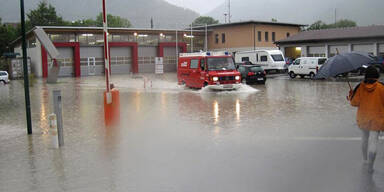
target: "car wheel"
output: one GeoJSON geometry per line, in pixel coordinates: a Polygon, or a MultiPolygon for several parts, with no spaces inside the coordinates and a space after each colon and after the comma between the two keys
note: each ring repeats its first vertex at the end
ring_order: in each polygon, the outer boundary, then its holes
{"type": "Polygon", "coordinates": [[[4,80],[0,80],[0,82],[2,82],[5,86],[6,82],[4,80]]]}
{"type": "Polygon", "coordinates": [[[312,71],[309,75],[310,79],[314,79],[315,75],[312,71]]]}
{"type": "Polygon", "coordinates": [[[290,78],[294,79],[296,76],[296,74],[292,71],[290,72],[289,73],[290,78]]]}

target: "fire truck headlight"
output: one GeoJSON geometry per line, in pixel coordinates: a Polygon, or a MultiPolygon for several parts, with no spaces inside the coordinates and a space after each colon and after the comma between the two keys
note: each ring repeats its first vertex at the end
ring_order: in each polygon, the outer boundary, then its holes
{"type": "Polygon", "coordinates": [[[235,76],[236,81],[237,80],[240,80],[240,76],[235,76]]]}
{"type": "Polygon", "coordinates": [[[218,81],[220,79],[217,77],[213,77],[212,80],[214,81],[218,81]]]}

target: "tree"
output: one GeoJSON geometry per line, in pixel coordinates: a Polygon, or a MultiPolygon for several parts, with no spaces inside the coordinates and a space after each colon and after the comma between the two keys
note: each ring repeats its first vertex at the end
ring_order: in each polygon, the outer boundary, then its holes
{"type": "Polygon", "coordinates": [[[351,20],[345,19],[341,20],[338,21],[338,22],[331,24],[327,24],[321,21],[322,20],[317,21],[311,25],[310,26],[307,30],[316,30],[323,29],[340,28],[349,27],[353,27],[357,26],[356,22],[351,20]]]}
{"type": "Polygon", "coordinates": [[[58,16],[54,7],[51,5],[44,2],[40,2],[36,10],[31,10],[27,15],[28,21],[26,22],[29,29],[34,27],[37,26],[59,26],[68,25],[68,22],[65,22],[62,17],[58,16]]]}
{"type": "Polygon", "coordinates": [[[325,29],[327,28],[327,24],[323,22],[320,20],[317,21],[311,25],[310,26],[307,30],[314,30],[325,29]]]}
{"type": "Polygon", "coordinates": [[[2,19],[0,17],[0,56],[2,56],[4,52],[10,52],[10,50],[9,43],[17,38],[18,34],[19,34],[16,28],[15,28],[11,25],[7,25],[2,23],[2,19]]]}
{"type": "Polygon", "coordinates": [[[328,28],[337,28],[352,27],[356,27],[357,25],[355,21],[350,20],[346,19],[341,19],[343,20],[340,20],[334,24],[327,25],[330,27],[328,28]]]}
{"type": "Polygon", "coordinates": [[[193,24],[194,26],[203,25],[208,24],[206,25],[218,24],[219,22],[219,21],[212,18],[213,17],[205,16],[201,16],[197,18],[193,21],[192,25],[193,24]]]}
{"type": "MultiPolygon", "coordinates": [[[[125,27],[127,28],[132,26],[129,20],[118,16],[114,16],[110,14],[107,15],[108,27],[125,27]]],[[[100,27],[103,26],[103,16],[101,12],[97,17],[96,20],[96,25],[100,27]]]]}

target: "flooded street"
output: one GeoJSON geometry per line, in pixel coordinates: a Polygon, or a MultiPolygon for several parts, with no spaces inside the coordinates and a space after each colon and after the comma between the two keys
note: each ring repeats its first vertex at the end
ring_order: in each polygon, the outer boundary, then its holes
{"type": "Polygon", "coordinates": [[[128,76],[113,76],[112,81],[120,91],[121,127],[104,128],[103,95],[105,84],[103,77],[90,77],[78,79],[62,78],[58,84],[46,84],[39,78],[31,89],[31,103],[33,130],[33,135],[27,136],[23,86],[22,81],[13,81],[7,85],[0,84],[0,191],[121,191],[144,192],[152,191],[167,192],[235,192],[258,192],[313,192],[336,191],[341,192],[384,191],[384,151],[383,140],[379,141],[378,153],[373,177],[369,177],[364,170],[362,162],[360,132],[355,122],[356,109],[350,106],[345,97],[350,89],[346,82],[330,81],[312,81],[308,79],[290,79],[286,76],[276,76],[267,80],[266,85],[243,86],[239,91],[213,92],[209,90],[196,90],[177,85],[174,73],[161,76],[150,75],[145,78],[128,76]],[[64,131],[65,146],[60,149],[52,149],[48,117],[53,111],[52,91],[57,89],[62,91],[64,131]]]}

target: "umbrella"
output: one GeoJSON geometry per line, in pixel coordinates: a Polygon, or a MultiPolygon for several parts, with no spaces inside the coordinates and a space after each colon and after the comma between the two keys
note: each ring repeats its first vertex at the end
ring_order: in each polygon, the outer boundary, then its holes
{"type": "Polygon", "coordinates": [[[328,59],[326,63],[320,68],[315,77],[315,79],[322,79],[332,77],[334,77],[340,74],[356,70],[364,66],[368,66],[370,62],[374,61],[374,57],[371,55],[367,53],[359,52],[350,52],[348,53],[344,53],[336,55],[328,59]]]}

